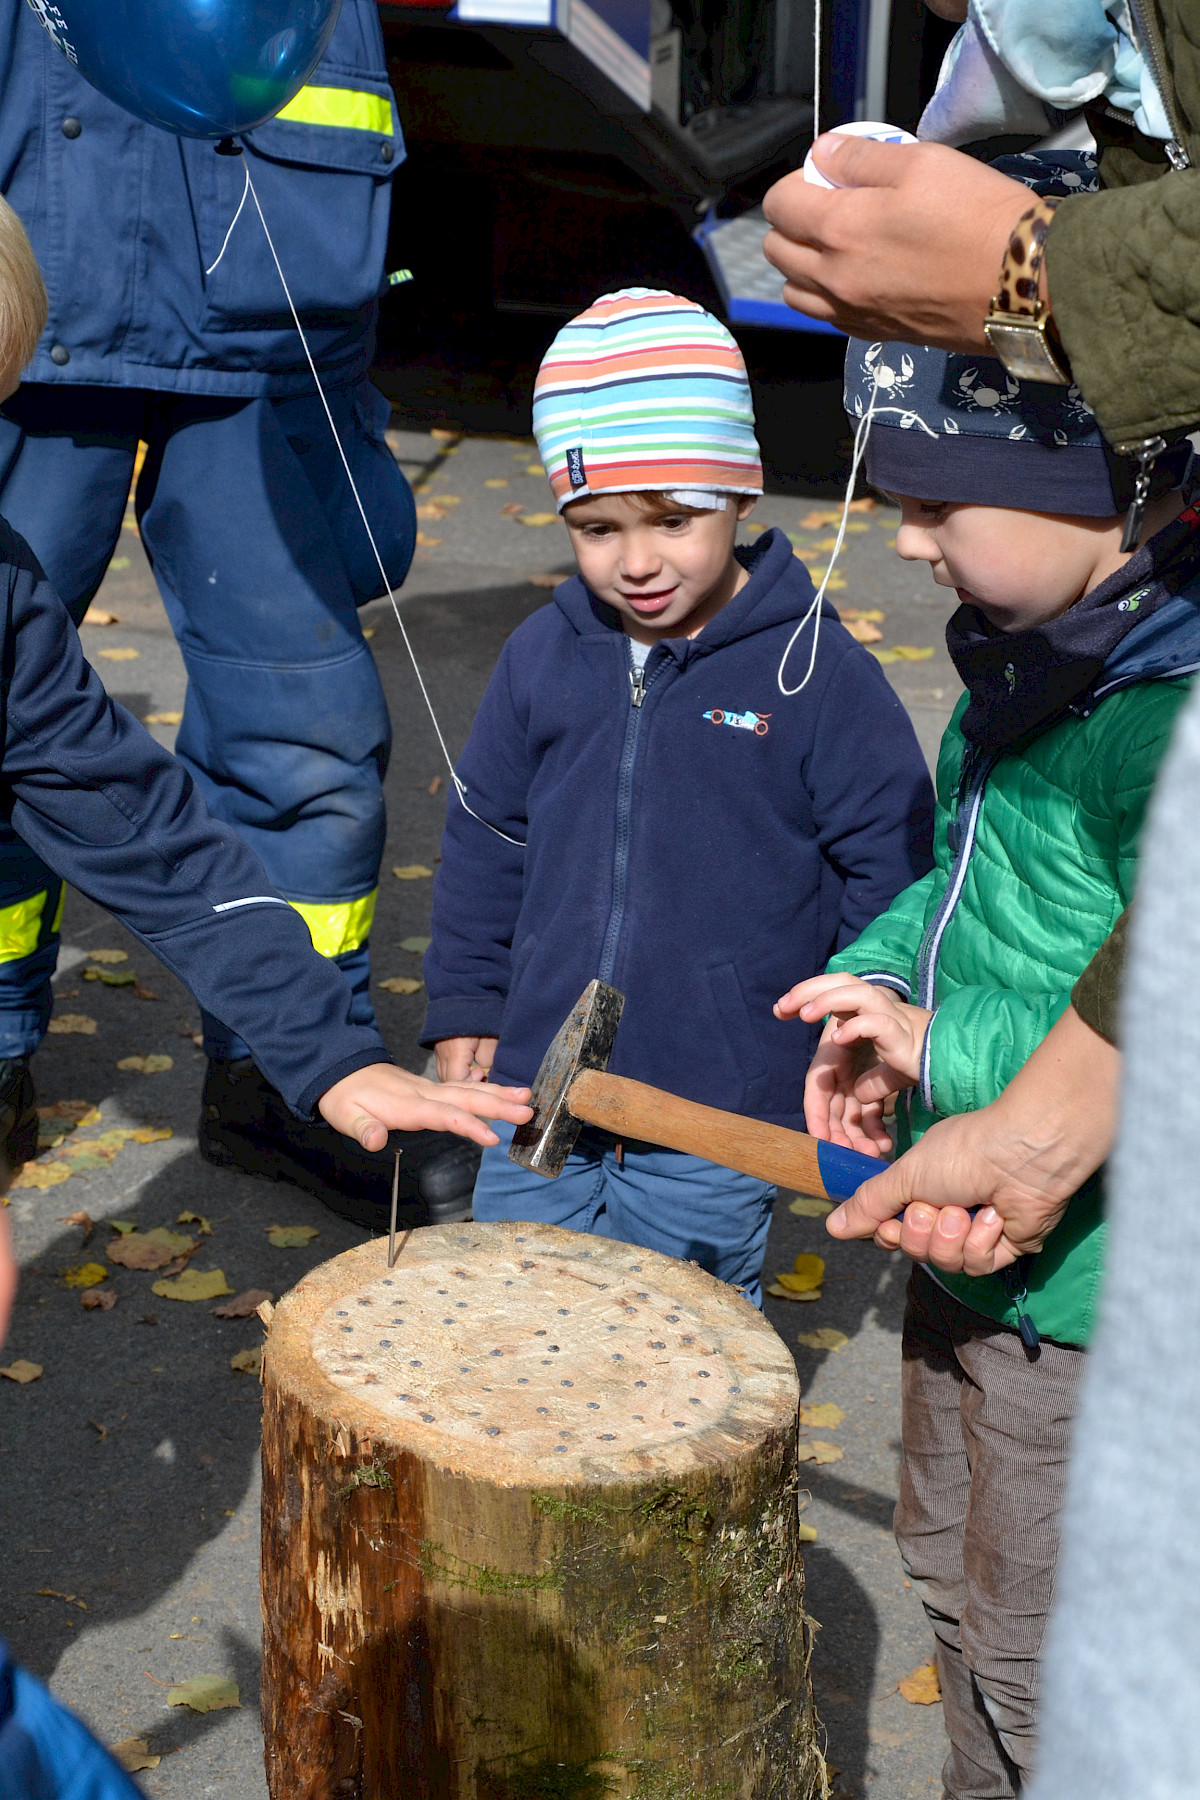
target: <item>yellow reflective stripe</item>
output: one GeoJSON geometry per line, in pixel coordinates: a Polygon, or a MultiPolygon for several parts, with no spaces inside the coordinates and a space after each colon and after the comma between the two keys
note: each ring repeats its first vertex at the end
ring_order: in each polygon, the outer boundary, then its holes
{"type": "Polygon", "coordinates": [[[46,890],[0,910],[0,963],[11,962],[30,955],[38,947],[42,917],[47,897],[46,890]]]}
{"type": "Polygon", "coordinates": [[[371,931],[378,893],[376,889],[361,898],[346,902],[328,903],[313,903],[289,902],[308,926],[314,947],[321,955],[331,957],[358,949],[367,939],[371,931]]]}
{"type": "Polygon", "coordinates": [[[51,934],[59,932],[65,904],[66,882],[60,884],[58,901],[51,927],[51,934]]]}
{"type": "Polygon", "coordinates": [[[302,88],[276,116],[283,120],[312,125],[354,129],[378,133],[389,137],[393,135],[392,109],[388,99],[365,90],[309,85],[302,88]]]}

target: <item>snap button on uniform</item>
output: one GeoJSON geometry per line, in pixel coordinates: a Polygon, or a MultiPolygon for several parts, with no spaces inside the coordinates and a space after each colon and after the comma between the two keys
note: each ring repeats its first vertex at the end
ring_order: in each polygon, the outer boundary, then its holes
{"type": "Polygon", "coordinates": [[[63,135],[69,139],[76,139],[81,135],[82,129],[80,120],[71,115],[63,119],[61,127],[63,135]]]}
{"type": "Polygon", "coordinates": [[[394,152],[391,143],[384,142],[381,146],[380,151],[382,160],[386,163],[390,163],[393,159],[394,152]]]}
{"type": "Polygon", "coordinates": [[[60,344],[55,344],[50,351],[51,360],[58,366],[65,366],[70,361],[70,352],[66,347],[60,344]]]}

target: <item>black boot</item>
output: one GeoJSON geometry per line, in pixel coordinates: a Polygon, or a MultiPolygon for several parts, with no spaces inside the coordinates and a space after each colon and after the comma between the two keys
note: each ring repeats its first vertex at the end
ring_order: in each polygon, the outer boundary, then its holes
{"type": "Polygon", "coordinates": [[[28,1058],[0,1059],[0,1194],[6,1192],[20,1167],[35,1158],[37,1152],[38,1126],[34,1089],[28,1058]]]}
{"type": "Polygon", "coordinates": [[[198,1131],[200,1154],[211,1163],[267,1179],[290,1181],[316,1197],[336,1214],[376,1232],[388,1230],[395,1148],[401,1150],[398,1224],[402,1229],[469,1218],[472,1194],[481,1154],[480,1147],[454,1134],[430,1131],[391,1133],[389,1148],[372,1154],[321,1120],[309,1124],[298,1119],[250,1059],[229,1061],[209,1060],[198,1131]]]}

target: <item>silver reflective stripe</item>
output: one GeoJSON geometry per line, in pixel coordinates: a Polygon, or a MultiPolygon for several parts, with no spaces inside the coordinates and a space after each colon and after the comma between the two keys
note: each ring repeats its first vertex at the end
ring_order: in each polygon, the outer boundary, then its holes
{"type": "Polygon", "coordinates": [[[987,778],[996,759],[992,754],[978,772],[973,790],[969,796],[968,814],[949,884],[926,935],[919,958],[919,1004],[927,1010],[935,1007],[937,963],[942,939],[961,895],[973,846],[987,778]]]}
{"type": "Polygon", "coordinates": [[[274,904],[287,906],[288,902],[275,896],[251,896],[246,898],[214,905],[212,910],[217,913],[221,913],[247,906],[262,904],[274,904]]]}

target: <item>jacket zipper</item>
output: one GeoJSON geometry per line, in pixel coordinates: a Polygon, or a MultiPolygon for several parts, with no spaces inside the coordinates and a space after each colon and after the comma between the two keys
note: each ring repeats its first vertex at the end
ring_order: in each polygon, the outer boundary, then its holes
{"type": "Polygon", "coordinates": [[[1179,172],[1192,166],[1183,141],[1185,135],[1177,108],[1164,47],[1151,8],[1152,0],[1128,0],[1138,44],[1149,65],[1172,135],[1165,143],[1165,150],[1172,167],[1179,172]]]}
{"type": "Polygon", "coordinates": [[[658,674],[658,669],[648,679],[645,667],[634,664],[628,638],[625,645],[630,693],[630,704],[618,777],[616,829],[614,858],[612,904],[597,972],[599,979],[607,983],[611,981],[624,917],[627,889],[633,779],[643,704],[648,689],[658,674]]]}

